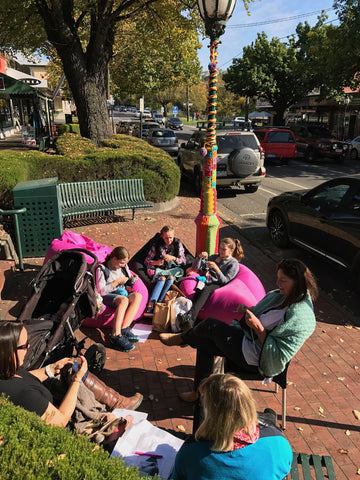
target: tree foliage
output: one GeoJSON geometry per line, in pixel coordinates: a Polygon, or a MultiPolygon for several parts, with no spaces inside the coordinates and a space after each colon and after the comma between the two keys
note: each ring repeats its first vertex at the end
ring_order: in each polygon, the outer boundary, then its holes
{"type": "Polygon", "coordinates": [[[317,85],[317,79],[309,67],[308,57],[304,56],[292,37],[285,44],[275,37],[269,41],[264,32],[257,36],[255,43],[243,48],[243,57],[239,59],[234,59],[232,65],[223,76],[229,90],[236,94],[251,97],[257,96],[267,98],[273,106],[276,112],[275,123],[281,124],[286,110],[291,105],[302,98],[313,88],[317,85]]]}

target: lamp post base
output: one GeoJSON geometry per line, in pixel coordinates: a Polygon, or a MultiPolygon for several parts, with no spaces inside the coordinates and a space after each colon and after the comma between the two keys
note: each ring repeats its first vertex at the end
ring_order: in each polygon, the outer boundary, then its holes
{"type": "Polygon", "coordinates": [[[221,222],[221,220],[217,213],[209,215],[199,212],[199,213],[195,220],[195,224],[197,225],[196,234],[196,253],[198,254],[205,251],[210,255],[214,254],[218,252],[219,229],[221,222]]]}

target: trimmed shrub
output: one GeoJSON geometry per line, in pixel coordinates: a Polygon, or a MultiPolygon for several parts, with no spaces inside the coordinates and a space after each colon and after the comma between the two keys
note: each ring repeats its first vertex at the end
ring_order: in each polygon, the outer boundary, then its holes
{"type": "Polygon", "coordinates": [[[56,152],[60,155],[69,155],[73,157],[80,156],[86,154],[96,152],[97,148],[90,139],[85,138],[75,133],[65,133],[57,138],[55,144],[56,152]]]}
{"type": "Polygon", "coordinates": [[[15,151],[0,151],[0,203],[3,207],[11,208],[12,202],[12,190],[18,182],[53,177],[58,177],[60,183],[83,181],[134,178],[143,178],[145,196],[147,200],[154,202],[162,202],[170,200],[178,194],[180,183],[180,170],[174,161],[168,154],[140,139],[125,135],[116,135],[112,138],[103,142],[103,148],[96,148],[90,140],[71,133],[66,133],[57,138],[56,145],[58,155],[51,155],[36,151],[19,152],[15,151]]]}
{"type": "Polygon", "coordinates": [[[0,396],[0,476],[2,480],[96,480],[100,479],[133,480],[138,480],[141,476],[134,468],[124,466],[123,460],[119,458],[109,458],[109,454],[102,448],[91,442],[87,437],[79,435],[64,428],[48,426],[35,414],[13,405],[2,396],[0,396]]]}

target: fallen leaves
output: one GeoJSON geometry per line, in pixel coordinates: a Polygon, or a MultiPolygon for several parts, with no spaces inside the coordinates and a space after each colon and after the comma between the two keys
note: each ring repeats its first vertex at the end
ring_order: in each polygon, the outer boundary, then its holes
{"type": "Polygon", "coordinates": [[[177,425],[177,429],[182,432],[185,432],[185,427],[182,425],[177,425]]]}
{"type": "Polygon", "coordinates": [[[337,451],[341,454],[348,454],[349,452],[349,450],[347,449],[343,449],[341,448],[337,451]]]}
{"type": "Polygon", "coordinates": [[[350,430],[346,430],[345,433],[345,435],[350,436],[351,434],[350,430]]]}
{"type": "Polygon", "coordinates": [[[320,406],[318,409],[319,412],[321,416],[325,417],[324,413],[324,409],[320,406]]]}
{"type": "Polygon", "coordinates": [[[353,413],[354,417],[358,420],[360,419],[360,411],[359,411],[355,409],[354,408],[353,413]]]}

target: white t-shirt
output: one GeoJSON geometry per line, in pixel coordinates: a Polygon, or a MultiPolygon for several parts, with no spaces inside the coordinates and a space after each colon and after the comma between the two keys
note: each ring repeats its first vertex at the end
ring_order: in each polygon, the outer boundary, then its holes
{"type": "MultiPolygon", "coordinates": [[[[281,325],[284,321],[285,314],[288,307],[285,307],[281,309],[272,309],[267,312],[260,315],[259,320],[266,330],[271,330],[277,326],[281,325]]],[[[242,344],[242,351],[245,359],[248,365],[259,366],[259,361],[261,349],[261,345],[255,344],[255,339],[251,340],[244,336],[242,344]]]]}

